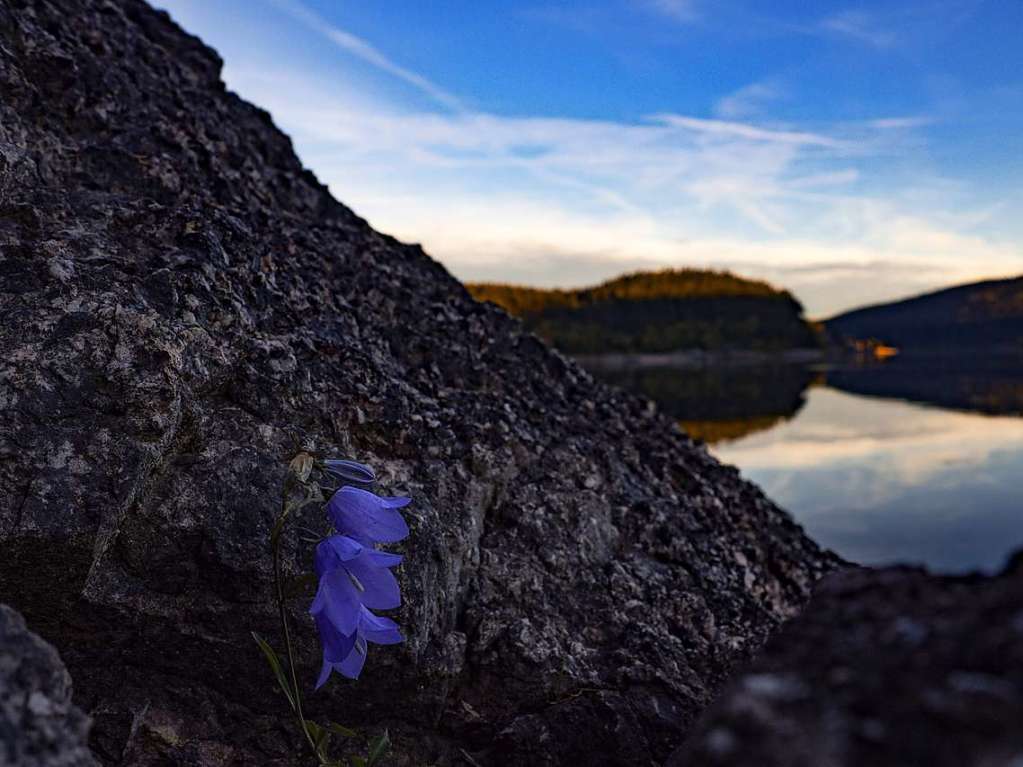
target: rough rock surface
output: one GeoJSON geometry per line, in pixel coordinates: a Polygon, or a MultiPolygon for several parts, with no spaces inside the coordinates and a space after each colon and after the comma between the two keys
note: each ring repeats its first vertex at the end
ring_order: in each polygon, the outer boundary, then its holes
{"type": "Polygon", "coordinates": [[[89,719],[71,701],[71,679],[56,650],[26,628],[23,617],[8,606],[0,604],[0,765],[14,767],[93,767],[95,763],[86,744],[89,719]]]}
{"type": "Polygon", "coordinates": [[[1018,767],[1023,764],[1023,552],[997,577],[935,577],[911,568],[847,571],[826,577],[804,612],[770,641],[753,665],[735,677],[683,747],[669,760],[668,767],[757,765],[764,767],[909,767],[1018,767]]]}
{"type": "MultiPolygon", "coordinates": [[[[416,502],[403,567],[405,646],[375,650],[359,683],[333,682],[308,703],[315,713],[372,732],[387,725],[395,740],[392,763],[561,764],[658,764],[671,752],[729,672],[804,603],[815,580],[835,564],[779,509],[645,403],[599,385],[496,308],[478,303],[422,250],[377,233],[335,199],[302,166],[267,114],[224,90],[217,54],[138,0],[0,0],[0,596],[59,648],[75,680],[76,701],[94,720],[91,748],[102,764],[290,765],[299,746],[286,709],[248,632],[255,629],[281,646],[270,600],[270,565],[266,542],[293,433],[310,444],[376,465],[385,491],[410,491],[416,502]]],[[[303,600],[296,600],[300,662],[311,687],[319,652],[303,600]]],[[[292,573],[311,567],[309,549],[289,536],[285,564],[292,573]]]]}

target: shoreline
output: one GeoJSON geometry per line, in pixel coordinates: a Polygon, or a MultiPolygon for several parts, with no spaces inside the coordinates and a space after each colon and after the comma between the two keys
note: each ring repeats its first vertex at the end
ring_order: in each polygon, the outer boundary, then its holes
{"type": "Polygon", "coordinates": [[[728,367],[803,364],[828,362],[828,355],[824,349],[793,349],[778,351],[738,350],[706,351],[698,348],[665,353],[645,353],[619,352],[599,354],[568,355],[584,367],[606,369],[673,367],[678,368],[728,367]]]}

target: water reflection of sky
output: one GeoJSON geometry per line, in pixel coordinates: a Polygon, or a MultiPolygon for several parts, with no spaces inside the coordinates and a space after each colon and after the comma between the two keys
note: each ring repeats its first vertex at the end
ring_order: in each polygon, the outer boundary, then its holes
{"type": "Polygon", "coordinates": [[[724,461],[735,465],[782,507],[788,509],[816,540],[848,559],[865,564],[920,563],[939,571],[997,570],[1011,551],[1023,545],[1023,494],[1019,493],[1023,469],[1023,418],[986,416],[941,410],[892,400],[870,399],[815,387],[807,392],[808,402],[794,419],[771,430],[710,448],[724,461]]]}

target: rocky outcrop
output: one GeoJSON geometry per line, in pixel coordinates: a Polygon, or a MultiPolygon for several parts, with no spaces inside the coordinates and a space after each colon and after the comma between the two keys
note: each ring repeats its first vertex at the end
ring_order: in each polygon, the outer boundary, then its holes
{"type": "Polygon", "coordinates": [[[0,764],[21,767],[94,767],[95,763],[86,744],[89,720],[71,701],[71,679],[56,650],[26,628],[23,618],[8,606],[0,604],[0,764]]]}
{"type": "MultiPolygon", "coordinates": [[[[678,743],[729,672],[804,603],[815,580],[834,565],[781,510],[645,403],[603,387],[495,308],[480,304],[419,248],[379,234],[337,201],[303,168],[267,114],[225,91],[216,54],[138,0],[2,0],[0,15],[0,600],[13,604],[60,651],[75,680],[75,700],[94,720],[91,749],[105,765],[291,765],[299,748],[288,713],[248,632],[256,629],[280,647],[271,601],[267,538],[284,469],[297,440],[375,465],[384,489],[413,495],[412,532],[399,573],[406,599],[398,617],[409,634],[405,646],[376,651],[358,684],[332,683],[308,702],[312,712],[370,732],[391,729],[394,764],[659,764],[678,743]]],[[[302,599],[295,601],[300,661],[311,688],[319,651],[302,599]]],[[[291,536],[285,543],[288,572],[310,569],[310,550],[291,536]]]]}
{"type": "Polygon", "coordinates": [[[930,767],[1013,767],[1023,763],[1023,552],[995,578],[930,576],[922,571],[905,568],[848,571],[827,577],[803,614],[785,627],[765,648],[761,656],[733,680],[688,741],[668,762],[668,767],[761,765],[765,767],[901,767],[926,764],[930,767]]]}

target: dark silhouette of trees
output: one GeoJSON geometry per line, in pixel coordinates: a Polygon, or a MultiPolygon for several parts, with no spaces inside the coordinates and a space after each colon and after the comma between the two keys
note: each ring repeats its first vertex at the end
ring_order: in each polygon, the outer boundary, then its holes
{"type": "Polygon", "coordinates": [[[523,320],[527,327],[568,353],[639,352],[667,352],[685,349],[721,350],[726,349],[762,350],[769,351],[820,346],[820,336],[802,316],[802,305],[789,293],[764,282],[740,277],[725,271],[676,269],[627,274],[594,287],[574,290],[536,288],[492,283],[468,284],[467,288],[476,299],[492,301],[523,320]]]}

